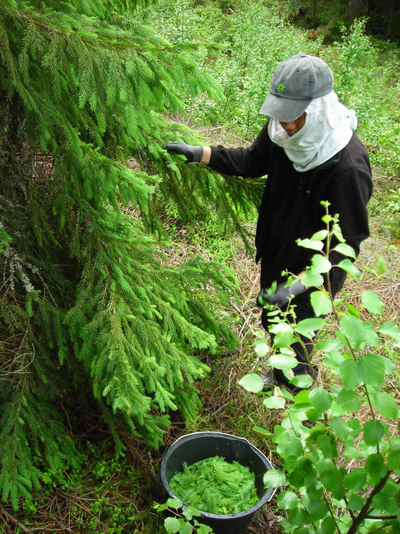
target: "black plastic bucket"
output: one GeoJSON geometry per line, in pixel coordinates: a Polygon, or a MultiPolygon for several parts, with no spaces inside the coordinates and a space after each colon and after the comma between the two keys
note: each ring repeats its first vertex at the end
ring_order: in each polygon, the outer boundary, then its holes
{"type": "Polygon", "coordinates": [[[260,510],[272,497],[276,490],[272,488],[264,489],[263,478],[266,471],[272,469],[272,465],[263,454],[246,439],[233,436],[228,434],[215,432],[198,432],[186,435],[180,438],[168,449],[161,462],[160,472],[162,483],[169,497],[180,498],[170,489],[169,482],[176,473],[183,470],[183,463],[186,462],[188,466],[201,460],[215,456],[220,456],[229,462],[237,461],[242,465],[248,467],[255,475],[255,486],[259,501],[256,505],[242,512],[233,514],[219,515],[203,512],[196,519],[212,528],[215,534],[243,534],[246,530],[256,512],[260,510]]]}

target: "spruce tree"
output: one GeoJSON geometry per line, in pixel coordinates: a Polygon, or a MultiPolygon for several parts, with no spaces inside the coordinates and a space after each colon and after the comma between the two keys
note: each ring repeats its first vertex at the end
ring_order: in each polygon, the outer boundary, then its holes
{"type": "Polygon", "coordinates": [[[157,448],[169,423],[169,411],[180,410],[186,419],[194,416],[200,403],[193,382],[208,370],[197,356],[201,350],[213,351],[220,345],[235,346],[234,335],[213,317],[199,295],[206,290],[227,303],[237,284],[228,268],[196,258],[176,267],[169,265],[161,215],[172,203],[183,224],[214,209],[229,231],[236,230],[244,236],[236,211],[250,209],[259,198],[258,183],[224,178],[198,165],[187,165],[161,148],[170,141],[200,142],[193,131],[167,118],[184,111],[183,97],[205,91],[212,98],[221,98],[219,86],[196,67],[197,46],[170,45],[148,27],[135,22],[135,8],[146,1],[76,0],[0,0],[0,250],[1,257],[0,338],[0,488],[2,499],[17,507],[19,499],[41,485],[37,458],[52,468],[79,464],[79,455],[68,431],[68,414],[63,401],[73,395],[77,409],[95,401],[120,448],[119,430],[127,430],[157,448]],[[141,170],[129,165],[134,157],[141,170]]]}

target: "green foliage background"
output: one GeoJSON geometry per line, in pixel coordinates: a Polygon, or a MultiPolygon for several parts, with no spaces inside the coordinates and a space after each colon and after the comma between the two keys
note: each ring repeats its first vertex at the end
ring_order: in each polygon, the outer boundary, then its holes
{"type": "Polygon", "coordinates": [[[166,215],[173,216],[177,225],[210,219],[221,237],[236,231],[248,242],[244,221],[255,216],[263,182],[224,178],[197,165],[189,165],[161,150],[167,142],[180,139],[193,144],[209,141],[181,122],[228,131],[249,143],[266,119],[257,115],[276,65],[287,56],[302,52],[322,56],[334,70],[336,90],[344,103],[355,109],[360,122],[358,132],[368,148],[373,165],[383,172],[391,198],[380,197],[371,208],[382,214],[393,235],[398,229],[399,119],[399,51],[389,43],[376,43],[364,33],[365,21],[359,20],[335,43],[323,46],[323,38],[296,28],[265,2],[237,0],[233,2],[196,2],[185,0],[150,2],[30,2],[19,0],[0,0],[0,245],[2,278],[0,308],[0,488],[3,500],[18,506],[20,496],[28,497],[41,483],[41,464],[56,471],[70,465],[77,469],[82,460],[66,428],[66,415],[95,403],[121,451],[120,432],[127,431],[157,448],[175,410],[190,420],[201,406],[193,383],[207,372],[201,354],[235,347],[236,340],[223,314],[214,314],[216,303],[227,304],[238,286],[228,265],[196,257],[176,266],[168,260],[170,241],[164,225],[166,215]]]}

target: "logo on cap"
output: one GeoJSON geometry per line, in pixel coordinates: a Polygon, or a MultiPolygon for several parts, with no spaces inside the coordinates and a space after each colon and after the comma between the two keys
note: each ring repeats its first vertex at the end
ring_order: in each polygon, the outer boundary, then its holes
{"type": "Polygon", "coordinates": [[[283,82],[279,82],[277,85],[276,90],[279,92],[283,92],[285,89],[285,83],[283,82]]]}

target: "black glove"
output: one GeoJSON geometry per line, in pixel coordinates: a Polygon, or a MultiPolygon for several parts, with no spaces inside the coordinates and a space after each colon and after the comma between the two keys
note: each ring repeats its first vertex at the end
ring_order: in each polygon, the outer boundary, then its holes
{"type": "Polygon", "coordinates": [[[257,306],[262,307],[267,303],[271,304],[275,304],[281,308],[288,304],[289,300],[292,296],[296,296],[306,291],[307,287],[302,284],[301,280],[298,280],[296,283],[290,286],[286,287],[286,282],[281,283],[277,286],[275,294],[269,295],[266,288],[262,288],[257,298],[257,306]]]}
{"type": "Polygon", "coordinates": [[[171,152],[184,155],[187,159],[186,163],[191,162],[201,162],[204,154],[204,150],[203,146],[192,146],[187,144],[183,142],[174,142],[162,147],[170,153],[171,152]]]}

